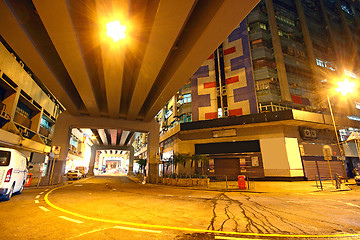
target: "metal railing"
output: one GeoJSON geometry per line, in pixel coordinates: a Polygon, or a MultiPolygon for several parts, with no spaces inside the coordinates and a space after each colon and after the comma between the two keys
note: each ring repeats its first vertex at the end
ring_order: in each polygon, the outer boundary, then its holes
{"type": "Polygon", "coordinates": [[[321,176],[317,175],[315,175],[316,187],[319,189],[323,190],[323,186],[321,176]]]}
{"type": "Polygon", "coordinates": [[[255,183],[253,179],[249,179],[245,176],[246,181],[246,185],[245,189],[240,189],[238,183],[237,176],[217,175],[213,175],[206,178],[190,178],[192,177],[186,178],[175,178],[163,177],[159,178],[159,184],[178,186],[189,187],[193,187],[206,189],[223,190],[250,190],[255,188],[255,183]]]}
{"type": "MultiPolygon", "coordinates": [[[[237,176],[217,175],[213,176],[211,176],[210,179],[208,186],[209,189],[228,190],[239,190],[237,176]]],[[[246,185],[246,189],[242,189],[245,190],[250,190],[255,188],[255,184],[253,179],[249,178],[245,175],[246,185]]]]}

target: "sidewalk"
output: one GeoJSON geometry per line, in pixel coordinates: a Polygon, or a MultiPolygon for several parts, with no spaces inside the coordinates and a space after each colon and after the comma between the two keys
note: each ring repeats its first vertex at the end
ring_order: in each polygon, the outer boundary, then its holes
{"type": "MultiPolygon", "coordinates": [[[[250,189],[244,191],[255,192],[265,192],[269,193],[282,192],[290,192],[288,193],[301,192],[305,193],[308,192],[320,192],[325,191],[329,192],[338,191],[347,191],[351,190],[346,183],[342,183],[340,189],[336,189],[335,185],[332,184],[331,180],[322,181],[322,191],[320,185],[319,181],[316,185],[316,181],[295,181],[291,182],[279,181],[257,181],[250,183],[250,189]]],[[[352,178],[349,182],[353,180],[352,178]]],[[[355,180],[354,183],[355,185],[355,180]]]]}
{"type": "MultiPolygon", "coordinates": [[[[332,184],[331,180],[322,181],[323,190],[321,190],[319,181],[317,188],[316,181],[258,181],[254,181],[250,182],[250,189],[242,190],[237,188],[237,182],[233,181],[226,184],[225,182],[210,182],[209,187],[193,187],[175,186],[159,184],[159,185],[178,188],[187,188],[197,190],[206,190],[229,191],[254,192],[261,193],[296,193],[327,192],[345,191],[349,191],[352,189],[348,186],[356,186],[354,179],[349,179],[348,183],[342,183],[340,189],[336,189],[335,185],[332,184]]],[[[128,176],[128,178],[137,183],[141,184],[141,180],[134,176],[128,176]]]]}

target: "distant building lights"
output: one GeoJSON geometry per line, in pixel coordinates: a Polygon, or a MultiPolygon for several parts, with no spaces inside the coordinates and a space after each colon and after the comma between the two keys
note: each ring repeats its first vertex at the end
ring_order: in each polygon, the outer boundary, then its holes
{"type": "Polygon", "coordinates": [[[360,110],[360,102],[355,102],[355,108],[360,110]]]}
{"type": "Polygon", "coordinates": [[[318,58],[317,57],[316,62],[317,66],[326,68],[330,70],[335,71],[336,69],[336,67],[332,62],[323,60],[318,58]]]}
{"type": "Polygon", "coordinates": [[[359,121],[360,121],[360,117],[354,116],[347,116],[350,120],[359,121]]]}
{"type": "Polygon", "coordinates": [[[342,10],[350,15],[354,15],[353,14],[349,9],[347,6],[343,5],[341,5],[341,8],[342,10]]]}
{"type": "Polygon", "coordinates": [[[348,70],[345,70],[344,68],[344,73],[347,77],[348,76],[352,78],[356,78],[354,79],[358,78],[356,74],[348,70]]]}

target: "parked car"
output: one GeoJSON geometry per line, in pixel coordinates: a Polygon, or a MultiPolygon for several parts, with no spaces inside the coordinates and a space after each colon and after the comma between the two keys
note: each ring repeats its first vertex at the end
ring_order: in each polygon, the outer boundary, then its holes
{"type": "Polygon", "coordinates": [[[18,193],[19,194],[23,191],[28,171],[27,166],[27,159],[24,155],[17,151],[13,149],[7,148],[0,148],[0,197],[6,200],[10,200],[14,193],[18,193]]]}
{"type": "Polygon", "coordinates": [[[79,170],[81,172],[82,176],[82,177],[86,177],[87,171],[87,169],[83,166],[79,166],[75,168],[75,170],[79,170]]]}
{"type": "Polygon", "coordinates": [[[69,170],[67,173],[67,178],[68,180],[72,180],[77,179],[77,180],[82,178],[82,173],[78,170],[69,170]]]}

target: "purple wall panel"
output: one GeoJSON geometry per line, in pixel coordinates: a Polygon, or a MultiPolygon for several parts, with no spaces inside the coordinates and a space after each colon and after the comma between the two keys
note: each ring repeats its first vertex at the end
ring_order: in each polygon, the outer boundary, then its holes
{"type": "Polygon", "coordinates": [[[204,95],[198,95],[198,78],[204,77],[208,77],[209,75],[209,67],[210,66],[206,65],[200,67],[191,78],[192,98],[192,121],[198,121],[199,119],[199,107],[204,107],[209,106],[211,105],[210,98],[210,94],[204,95]]]}
{"type": "Polygon", "coordinates": [[[239,27],[232,32],[229,36],[229,42],[234,41],[241,38],[243,51],[243,55],[230,60],[231,67],[231,71],[237,70],[245,67],[245,72],[246,76],[247,86],[242,88],[234,89],[234,101],[237,102],[247,100],[249,100],[250,108],[250,113],[253,114],[258,113],[255,86],[253,75],[252,63],[248,33],[247,28],[246,20],[241,22],[239,27]]]}

